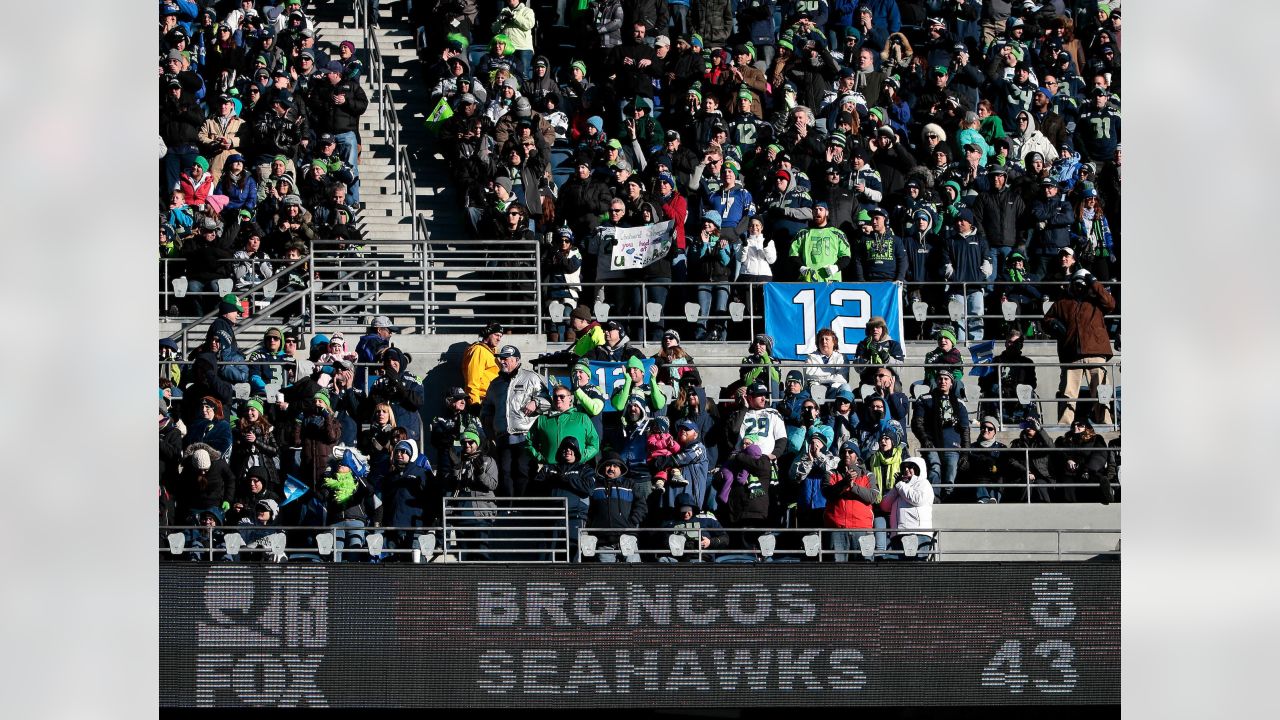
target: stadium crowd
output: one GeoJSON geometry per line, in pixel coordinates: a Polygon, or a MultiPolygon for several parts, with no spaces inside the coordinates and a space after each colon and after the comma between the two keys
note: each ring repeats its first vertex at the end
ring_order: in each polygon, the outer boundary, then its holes
{"type": "MultiPolygon", "coordinates": [[[[892,281],[908,284],[908,302],[926,302],[931,316],[942,315],[952,297],[965,303],[967,321],[956,328],[960,341],[980,340],[1004,299],[1035,316],[1044,293],[1056,297],[1073,274],[1086,273],[1104,281],[1120,278],[1120,79],[1121,13],[1117,4],[1080,0],[1023,1],[979,0],[690,0],[568,0],[561,18],[555,6],[512,0],[490,5],[466,0],[438,0],[414,4],[431,98],[430,125],[474,234],[481,238],[544,240],[543,282],[569,305],[605,300],[635,338],[648,303],[657,303],[664,318],[689,301],[699,304],[699,319],[686,331],[694,341],[729,337],[728,303],[745,300],[749,289],[733,281],[892,281]],[[611,232],[671,220],[674,225],[669,253],[642,268],[608,271],[611,232]]],[[[936,326],[912,323],[912,339],[931,338],[936,326]]],[[[1028,337],[1043,337],[1043,328],[1023,320],[1028,337]]],[[[663,321],[649,325],[652,342],[666,329],[663,321]]]]}
{"type": "MultiPolygon", "coordinates": [[[[249,345],[235,335],[242,308],[236,296],[193,295],[192,313],[216,312],[204,344],[181,360],[174,342],[160,341],[160,524],[333,525],[342,543],[362,544],[362,528],[436,526],[444,497],[466,498],[480,523],[498,518],[507,497],[565,497],[572,528],[694,527],[703,548],[749,547],[756,539],[734,528],[827,527],[838,553],[873,532],[878,550],[893,550],[907,529],[931,527],[933,502],[1113,501],[1117,455],[1092,425],[1111,422],[1109,407],[1095,400],[1111,351],[1116,300],[1104,282],[1119,278],[1119,9],[1097,2],[843,1],[568,2],[558,24],[554,7],[448,1],[422,4],[428,88],[453,114],[432,127],[477,237],[543,241],[545,282],[563,292],[567,349],[544,359],[551,381],[491,322],[461,358],[462,385],[430,400],[382,315],[359,340],[270,329],[249,345]],[[974,315],[1005,298],[1033,308],[1038,321],[1002,324],[1001,371],[981,377],[975,439],[957,346],[982,339],[989,323],[914,327],[938,346],[925,356],[927,393],[910,399],[897,370],[904,352],[880,320],[851,351],[827,328],[801,370],[782,368],[767,334],[748,338],[738,379],[711,397],[676,328],[656,324],[655,369],[628,339],[642,310],[635,283],[646,282],[650,302],[701,304],[692,339],[726,339],[733,281],[896,281],[935,314],[957,295],[974,315]],[[600,229],[643,225],[674,220],[670,254],[645,267],[597,284],[600,229]],[[1050,438],[1034,405],[1010,399],[1036,376],[1021,344],[1041,335],[1056,339],[1062,370],[1061,436],[1050,438]],[[627,363],[623,384],[610,390],[594,384],[592,360],[627,363]],[[620,320],[597,322],[590,306],[607,298],[620,320]],[[1008,447],[996,433],[1020,425],[1008,447]],[[1047,313],[1038,308],[1043,291],[1056,300],[1047,313]],[[248,400],[236,401],[236,383],[248,383],[248,400]]],[[[266,262],[321,236],[360,241],[349,225],[358,196],[358,119],[366,103],[352,47],[332,58],[315,47],[313,25],[296,0],[277,5],[161,2],[162,257],[184,257],[189,292],[209,291],[218,277],[245,288],[273,272],[266,262]]],[[[390,533],[389,547],[408,547],[413,533],[390,533]]]]}

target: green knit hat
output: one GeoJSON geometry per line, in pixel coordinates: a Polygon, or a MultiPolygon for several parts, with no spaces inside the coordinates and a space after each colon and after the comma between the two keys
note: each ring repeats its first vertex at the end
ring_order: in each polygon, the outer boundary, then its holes
{"type": "Polygon", "coordinates": [[[587,68],[586,63],[580,60],[576,60],[571,63],[571,69],[575,68],[580,70],[585,77],[587,74],[587,68]]]}
{"type": "Polygon", "coordinates": [[[585,362],[577,362],[573,368],[572,372],[582,371],[589,377],[591,377],[591,373],[589,365],[585,362]]]}
{"type": "Polygon", "coordinates": [[[781,153],[785,150],[781,145],[775,144],[771,144],[767,146],[767,150],[771,150],[777,153],[781,153]]]}
{"type": "Polygon", "coordinates": [[[745,99],[750,101],[754,101],[755,97],[751,91],[744,86],[738,93],[738,99],[745,99]]]}
{"type": "Polygon", "coordinates": [[[280,154],[273,157],[273,162],[278,161],[287,165],[289,160],[288,157],[282,154],[280,154]]]}
{"type": "Polygon", "coordinates": [[[701,92],[698,89],[692,88],[686,93],[689,95],[694,95],[699,103],[701,103],[703,99],[701,92]]]}
{"type": "Polygon", "coordinates": [[[735,175],[740,176],[742,175],[739,163],[732,159],[727,159],[724,163],[724,170],[731,170],[735,175]]]}
{"type": "Polygon", "coordinates": [[[327,391],[321,390],[313,395],[313,400],[318,399],[322,401],[328,409],[332,409],[331,404],[331,400],[329,395],[327,391]]]}
{"type": "Polygon", "coordinates": [[[202,156],[196,156],[195,161],[194,159],[193,164],[201,167],[205,171],[209,171],[210,164],[208,160],[202,156]]]}
{"type": "Polygon", "coordinates": [[[878,118],[880,124],[887,124],[886,112],[881,107],[874,107],[869,110],[869,114],[878,118]]]}
{"type": "Polygon", "coordinates": [[[957,344],[957,338],[955,332],[949,327],[944,327],[939,332],[939,340],[946,338],[952,342],[953,346],[957,344]]]}
{"type": "Polygon", "coordinates": [[[789,37],[783,37],[778,40],[778,46],[781,48],[785,48],[789,50],[794,51],[794,45],[789,37]]]}
{"type": "Polygon", "coordinates": [[[470,440],[474,441],[478,446],[480,442],[480,436],[475,430],[469,429],[462,433],[461,438],[463,440],[470,440]]]}
{"type": "Polygon", "coordinates": [[[261,416],[265,414],[263,401],[259,398],[255,397],[249,399],[246,403],[246,410],[249,408],[255,408],[261,416]]]}
{"type": "Polygon", "coordinates": [[[633,369],[639,369],[643,370],[644,368],[642,361],[636,356],[633,356],[628,359],[626,366],[628,370],[633,369]]]}
{"type": "Polygon", "coordinates": [[[871,218],[867,210],[860,210],[857,219],[860,222],[871,222],[871,218]]]}

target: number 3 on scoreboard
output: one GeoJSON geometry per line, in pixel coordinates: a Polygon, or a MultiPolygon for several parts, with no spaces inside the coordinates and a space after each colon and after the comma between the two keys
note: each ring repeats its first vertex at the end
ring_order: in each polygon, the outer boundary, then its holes
{"type": "MultiPolygon", "coordinates": [[[[837,308],[830,323],[830,328],[844,345],[850,343],[845,336],[845,330],[865,328],[870,317],[871,295],[865,290],[843,288],[830,291],[828,313],[837,308]],[[854,312],[846,312],[847,303],[856,303],[854,312]]],[[[816,351],[815,337],[818,329],[817,324],[816,291],[812,287],[799,291],[793,296],[792,304],[801,305],[804,343],[795,344],[795,354],[803,356],[816,351]]]]}

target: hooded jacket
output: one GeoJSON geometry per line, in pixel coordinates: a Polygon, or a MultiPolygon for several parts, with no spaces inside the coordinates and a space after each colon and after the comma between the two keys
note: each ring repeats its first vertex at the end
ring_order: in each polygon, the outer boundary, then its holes
{"type": "Polygon", "coordinates": [[[501,372],[500,367],[497,362],[493,349],[482,341],[475,341],[465,350],[462,359],[462,375],[464,379],[464,385],[468,395],[468,404],[477,405],[485,399],[488,388],[501,372]]]}
{"type": "Polygon", "coordinates": [[[991,247],[1013,247],[1019,243],[1018,221],[1025,215],[1027,208],[1020,195],[1007,183],[1002,191],[990,191],[980,193],[974,208],[975,220],[991,247]]]}
{"type": "Polygon", "coordinates": [[[234,498],[235,482],[233,474],[222,454],[211,446],[204,443],[194,443],[183,451],[181,472],[177,481],[171,489],[179,506],[189,511],[220,507],[223,502],[230,503],[234,498]],[[210,466],[201,479],[195,465],[194,455],[199,449],[207,452],[211,462],[210,466]]]}
{"type": "MultiPolygon", "coordinates": [[[[1019,163],[1025,165],[1026,156],[1032,152],[1040,152],[1047,159],[1057,157],[1058,153],[1054,143],[1038,130],[1035,118],[1030,112],[1023,110],[1018,112],[1015,118],[1026,116],[1028,120],[1027,127],[1020,136],[1012,132],[1007,136],[1010,143],[1009,158],[1016,158],[1019,163]]],[[[1018,127],[1015,121],[1014,128],[1018,127]]]]}
{"type": "MultiPolygon", "coordinates": [[[[884,497],[880,504],[881,509],[890,513],[889,523],[891,527],[901,530],[933,527],[932,507],[934,500],[934,490],[927,477],[927,467],[923,459],[916,457],[905,459],[904,463],[913,463],[916,467],[916,474],[909,482],[898,482],[884,497]]],[[[933,533],[924,533],[931,537],[933,533]]]]}
{"type": "MultiPolygon", "coordinates": [[[[530,495],[546,495],[566,498],[568,515],[571,520],[581,520],[586,518],[588,514],[590,496],[596,485],[597,479],[594,464],[584,461],[577,438],[569,435],[561,440],[555,455],[555,459],[542,468],[536,475],[530,488],[530,495]],[[577,459],[573,464],[564,461],[566,450],[572,450],[577,459]]],[[[576,543],[577,538],[572,536],[571,541],[576,543]]]]}
{"type": "Polygon", "coordinates": [[[855,244],[854,282],[864,282],[905,281],[907,271],[907,263],[905,247],[901,239],[886,228],[884,233],[861,234],[855,244]]]}
{"type": "Polygon", "coordinates": [[[392,465],[387,475],[381,480],[380,493],[384,503],[383,518],[386,525],[392,527],[409,527],[432,526],[440,522],[442,487],[429,481],[429,471],[417,462],[419,452],[415,441],[408,439],[412,449],[408,463],[401,467],[392,465]]]}
{"type": "MultiPolygon", "coordinates": [[[[984,281],[987,277],[982,268],[984,263],[993,264],[990,250],[984,236],[975,229],[969,235],[963,235],[956,229],[945,237],[943,249],[944,265],[951,267],[953,271],[946,279],[959,283],[974,283],[984,281]]],[[[951,293],[974,292],[980,289],[971,285],[967,287],[952,286],[951,293]]]]}

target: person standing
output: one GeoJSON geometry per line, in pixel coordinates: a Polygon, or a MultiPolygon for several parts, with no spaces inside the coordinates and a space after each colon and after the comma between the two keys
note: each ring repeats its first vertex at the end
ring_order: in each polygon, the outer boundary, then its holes
{"type": "Polygon", "coordinates": [[[481,330],[480,339],[468,346],[462,356],[462,369],[463,383],[466,390],[468,405],[474,412],[478,412],[479,407],[485,398],[488,387],[501,371],[495,354],[501,345],[506,330],[500,323],[491,322],[481,330]]]}
{"type": "MultiPolygon", "coordinates": [[[[1064,401],[1059,416],[1059,424],[1070,425],[1077,414],[1076,399],[1080,397],[1082,385],[1089,384],[1088,397],[1098,398],[1098,386],[1108,383],[1108,372],[1105,364],[1112,360],[1113,354],[1105,323],[1105,315],[1115,310],[1116,304],[1112,294],[1087,270],[1078,270],[1072,277],[1067,296],[1057,300],[1044,315],[1046,331],[1056,339],[1059,362],[1063,362],[1058,397],[1064,401]]],[[[1111,424],[1110,407],[1092,402],[1092,419],[1104,424],[1111,424]]]]}
{"type": "Polygon", "coordinates": [[[487,434],[496,444],[500,494],[505,497],[522,497],[534,471],[534,459],[529,446],[529,434],[539,414],[547,411],[550,407],[542,378],[537,374],[521,367],[521,352],[516,346],[504,345],[496,355],[502,370],[491,385],[481,407],[481,418],[487,434]]]}

